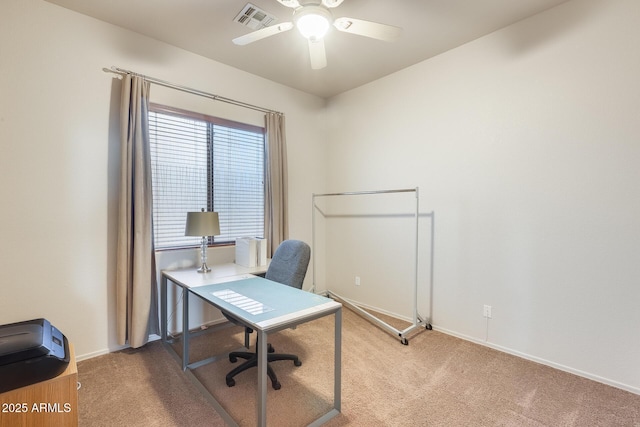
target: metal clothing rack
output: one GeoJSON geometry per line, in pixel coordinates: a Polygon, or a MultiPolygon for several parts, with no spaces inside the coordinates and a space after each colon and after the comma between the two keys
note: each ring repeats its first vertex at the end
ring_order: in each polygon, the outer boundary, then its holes
{"type": "MultiPolygon", "coordinates": [[[[414,250],[415,260],[414,264],[413,313],[412,325],[402,330],[396,328],[343,297],[328,289],[325,293],[330,297],[340,301],[341,303],[381,328],[399,338],[402,344],[408,345],[407,335],[421,327],[431,330],[432,326],[428,319],[421,317],[418,312],[418,255],[419,241],[418,237],[419,225],[419,187],[415,188],[405,189],[383,190],[351,192],[312,194],[312,233],[313,283],[312,292],[315,292],[316,286],[316,252],[315,247],[316,235],[315,231],[316,223],[316,210],[320,210],[316,204],[316,199],[324,197],[370,195],[396,193],[407,193],[414,192],[416,201],[415,210],[415,246],[414,250]]],[[[432,222],[431,245],[431,281],[433,281],[433,220],[432,222]]]]}

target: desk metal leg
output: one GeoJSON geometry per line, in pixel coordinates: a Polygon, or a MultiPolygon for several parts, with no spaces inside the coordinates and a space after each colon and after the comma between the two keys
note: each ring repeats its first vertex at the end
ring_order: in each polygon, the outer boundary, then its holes
{"type": "Polygon", "coordinates": [[[256,350],[258,353],[258,361],[257,365],[258,377],[258,383],[256,400],[257,416],[257,425],[260,427],[266,427],[266,411],[267,379],[267,334],[263,331],[257,331],[258,336],[257,341],[258,348],[256,350]]]}
{"type": "Polygon", "coordinates": [[[333,408],[328,412],[307,426],[309,427],[319,427],[334,417],[340,414],[341,410],[341,364],[342,342],[342,306],[335,311],[334,325],[335,323],[334,336],[334,391],[333,408]]]}
{"type": "Polygon", "coordinates": [[[182,330],[183,348],[182,367],[183,371],[186,371],[190,360],[189,355],[189,295],[189,291],[183,287],[183,313],[182,330]]]}
{"type": "Polygon", "coordinates": [[[160,287],[161,297],[161,339],[163,343],[167,343],[167,295],[168,291],[167,287],[168,285],[168,281],[166,277],[162,274],[160,287]]]}
{"type": "Polygon", "coordinates": [[[341,347],[342,338],[341,340],[342,320],[342,307],[335,312],[335,329],[334,333],[335,337],[334,352],[334,409],[340,412],[341,410],[341,347]]]}

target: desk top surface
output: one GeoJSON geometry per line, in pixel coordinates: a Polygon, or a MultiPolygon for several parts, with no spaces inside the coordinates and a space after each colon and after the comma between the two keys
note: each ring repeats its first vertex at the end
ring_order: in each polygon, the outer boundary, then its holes
{"type": "Polygon", "coordinates": [[[336,311],[341,308],[341,304],[329,298],[258,277],[251,277],[238,280],[195,287],[189,290],[197,295],[246,324],[257,329],[264,330],[280,327],[284,325],[301,323],[308,318],[313,318],[336,311]]]}
{"type": "Polygon", "coordinates": [[[252,267],[246,267],[233,263],[220,264],[210,266],[211,271],[206,273],[197,273],[197,267],[175,270],[163,270],[162,274],[175,283],[187,288],[202,286],[245,278],[249,278],[253,275],[266,273],[270,261],[269,259],[267,265],[252,267]]]}

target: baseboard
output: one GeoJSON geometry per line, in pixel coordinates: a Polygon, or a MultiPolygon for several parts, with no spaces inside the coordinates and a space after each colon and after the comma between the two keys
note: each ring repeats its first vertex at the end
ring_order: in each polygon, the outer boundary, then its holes
{"type": "MultiPolygon", "coordinates": [[[[76,355],[76,361],[78,362],[96,357],[130,348],[130,345],[122,345],[100,350],[93,352],[80,355],[76,355]]],[[[222,318],[207,322],[190,330],[194,331],[200,329],[207,329],[216,325],[227,322],[224,318],[222,318]]],[[[160,335],[155,334],[151,334],[148,338],[148,342],[160,340],[160,335]]],[[[175,334],[179,334],[183,331],[176,331],[175,334]]]]}
{"type": "Polygon", "coordinates": [[[541,358],[517,351],[512,349],[487,342],[483,340],[462,334],[440,327],[434,324],[432,326],[434,330],[471,342],[522,358],[534,362],[544,365],[594,381],[620,389],[635,394],[640,395],[640,388],[636,387],[576,369],[541,358]]]}
{"type": "MultiPolygon", "coordinates": [[[[345,300],[365,310],[375,312],[395,318],[401,320],[405,321],[409,323],[413,323],[413,319],[407,316],[405,316],[383,309],[366,304],[347,298],[340,296],[345,300]]],[[[319,293],[319,295],[327,296],[330,290],[319,293]]]]}
{"type": "Polygon", "coordinates": [[[76,361],[79,362],[107,354],[125,349],[130,347],[129,345],[126,345],[122,346],[118,346],[114,348],[110,348],[104,349],[89,353],[78,355],[76,355],[76,361]]]}
{"type": "MultiPolygon", "coordinates": [[[[117,346],[85,354],[76,356],[76,361],[78,362],[96,357],[130,348],[130,345],[123,345],[121,346],[117,346]]],[[[153,334],[149,336],[149,342],[155,341],[160,339],[159,335],[153,334]]]]}

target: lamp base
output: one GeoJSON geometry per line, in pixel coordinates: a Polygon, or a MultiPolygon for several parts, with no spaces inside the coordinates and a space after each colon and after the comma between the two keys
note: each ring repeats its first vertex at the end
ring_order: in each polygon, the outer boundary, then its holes
{"type": "Polygon", "coordinates": [[[211,269],[205,264],[207,263],[203,263],[201,267],[196,271],[199,273],[206,273],[211,271],[211,269]]]}
{"type": "Polygon", "coordinates": [[[207,263],[207,240],[206,236],[203,236],[201,240],[201,267],[196,271],[199,273],[206,273],[210,271],[212,270],[207,266],[206,261],[207,263]]]}

